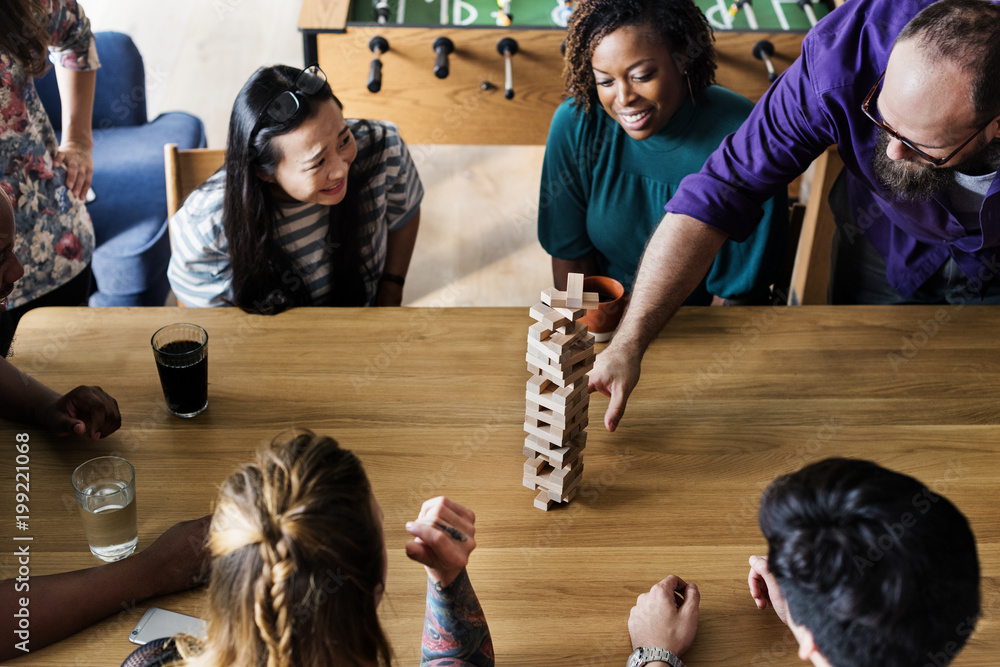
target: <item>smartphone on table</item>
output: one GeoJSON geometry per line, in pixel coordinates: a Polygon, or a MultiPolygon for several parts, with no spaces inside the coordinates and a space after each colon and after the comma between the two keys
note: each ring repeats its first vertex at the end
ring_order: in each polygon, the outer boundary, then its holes
{"type": "Polygon", "coordinates": [[[129,634],[129,640],[133,643],[141,645],[153,640],[172,636],[181,632],[203,640],[207,638],[207,622],[198,618],[156,607],[151,607],[145,613],[129,634]]]}

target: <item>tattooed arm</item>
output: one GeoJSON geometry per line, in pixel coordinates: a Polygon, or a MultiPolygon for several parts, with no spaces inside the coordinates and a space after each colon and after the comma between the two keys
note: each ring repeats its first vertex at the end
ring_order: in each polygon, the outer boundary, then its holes
{"type": "Polygon", "coordinates": [[[428,576],[426,611],[422,644],[422,667],[446,667],[459,666],[494,667],[494,656],[492,640],[484,614],[470,581],[465,567],[475,546],[475,516],[471,511],[459,504],[442,497],[425,502],[417,520],[407,524],[406,529],[416,538],[406,546],[407,556],[424,565],[428,576]]]}
{"type": "Polygon", "coordinates": [[[426,611],[422,643],[422,667],[443,667],[473,665],[477,667],[492,667],[494,663],[494,653],[492,640],[485,616],[468,576],[464,568],[460,575],[446,588],[428,578],[426,611]]]}

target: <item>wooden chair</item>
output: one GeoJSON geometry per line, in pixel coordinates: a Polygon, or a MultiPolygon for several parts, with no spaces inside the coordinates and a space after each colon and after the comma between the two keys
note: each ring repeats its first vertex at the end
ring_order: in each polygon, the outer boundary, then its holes
{"type": "Polygon", "coordinates": [[[825,305],[827,301],[832,246],[835,224],[832,212],[828,204],[829,193],[843,166],[836,147],[831,147],[814,162],[815,168],[807,204],[798,241],[794,265],[790,279],[788,305],[825,305]]]}
{"type": "Polygon", "coordinates": [[[223,165],[225,158],[225,151],[221,149],[201,149],[179,150],[177,144],[165,144],[164,149],[165,172],[167,191],[167,201],[168,217],[172,217],[183,204],[187,196],[197,188],[223,165]]]}

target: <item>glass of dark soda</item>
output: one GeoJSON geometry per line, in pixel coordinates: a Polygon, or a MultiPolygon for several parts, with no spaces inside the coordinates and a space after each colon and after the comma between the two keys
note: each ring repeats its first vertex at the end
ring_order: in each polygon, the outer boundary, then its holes
{"type": "Polygon", "coordinates": [[[201,413],[207,406],[207,354],[208,334],[201,326],[187,323],[180,323],[162,327],[152,336],[151,343],[167,408],[171,414],[184,418],[191,418],[201,413]]]}

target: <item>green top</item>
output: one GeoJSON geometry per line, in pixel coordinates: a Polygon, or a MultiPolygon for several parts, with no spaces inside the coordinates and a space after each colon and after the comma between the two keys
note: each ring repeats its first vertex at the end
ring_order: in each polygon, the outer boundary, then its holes
{"type": "MultiPolygon", "coordinates": [[[[699,171],[709,155],[746,119],[754,105],[748,99],[719,86],[709,86],[695,105],[689,99],[659,133],[643,141],[633,139],[597,104],[588,115],[578,111],[571,97],[556,110],[550,128],[543,167],[538,226],[539,241],[551,256],[569,261],[594,255],[602,274],[617,279],[630,292],[643,249],[664,214],[664,206],[685,176],[699,171]]],[[[725,241],[705,279],[687,301],[686,305],[708,304],[712,294],[726,299],[767,290],[780,270],[787,246],[787,202],[784,193],[764,205],[762,222],[745,242],[725,241]]]]}

